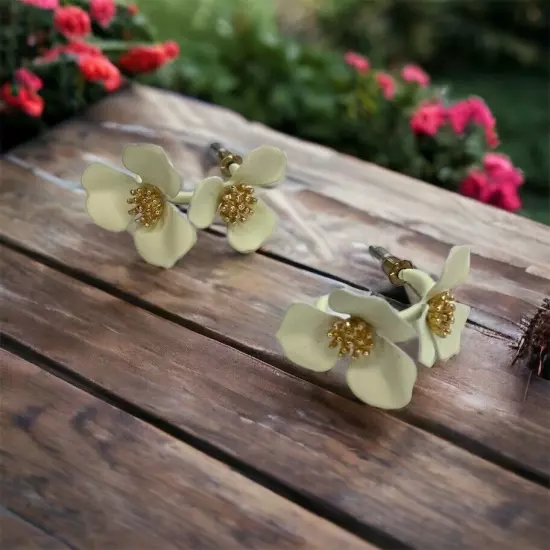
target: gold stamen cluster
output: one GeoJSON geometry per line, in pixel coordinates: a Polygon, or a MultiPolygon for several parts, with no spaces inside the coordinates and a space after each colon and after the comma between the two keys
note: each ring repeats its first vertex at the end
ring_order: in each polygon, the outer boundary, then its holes
{"type": "Polygon", "coordinates": [[[358,317],[351,317],[347,319],[338,319],[334,321],[327,335],[330,340],[329,348],[340,348],[339,354],[340,358],[351,354],[353,358],[357,358],[369,355],[374,345],[374,332],[371,326],[362,319],[358,317]]]}
{"type": "Polygon", "coordinates": [[[454,321],[454,312],[455,310],[454,297],[449,290],[438,294],[428,300],[428,306],[427,323],[431,331],[438,336],[443,338],[447,336],[451,333],[451,328],[454,321]]]}
{"type": "Polygon", "coordinates": [[[254,191],[253,187],[242,184],[228,186],[222,193],[219,208],[219,214],[222,220],[227,224],[235,225],[246,221],[254,212],[254,206],[257,202],[257,198],[253,197],[254,191]]]}
{"type": "Polygon", "coordinates": [[[127,200],[128,204],[135,204],[134,208],[130,209],[128,213],[136,216],[135,221],[145,227],[150,227],[157,223],[162,216],[164,209],[164,204],[163,193],[156,186],[149,184],[145,184],[130,191],[132,197],[127,200]]]}

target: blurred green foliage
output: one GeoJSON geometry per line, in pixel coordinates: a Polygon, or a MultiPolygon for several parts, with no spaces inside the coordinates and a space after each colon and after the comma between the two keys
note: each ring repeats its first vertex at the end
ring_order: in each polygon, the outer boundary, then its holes
{"type": "MultiPolygon", "coordinates": [[[[281,0],[274,2],[255,0],[139,0],[140,7],[156,26],[162,38],[175,38],[182,47],[181,62],[160,70],[150,81],[225,106],[288,133],[310,139],[397,169],[408,151],[407,133],[396,130],[385,136],[386,128],[375,128],[372,123],[345,121],[341,94],[351,86],[349,70],[342,65],[342,51],[354,49],[366,54],[376,66],[393,66],[404,61],[420,62],[429,68],[436,84],[450,87],[449,95],[459,98],[474,94],[484,98],[495,114],[503,151],[525,172],[527,181],[521,192],[531,217],[550,224],[548,140],[550,117],[547,71],[545,67],[549,4],[541,0],[495,0],[491,2],[470,2],[450,0],[368,0],[281,0]],[[375,152],[372,147],[382,138],[392,147],[386,147],[387,153],[375,152]]],[[[431,182],[438,178],[423,176],[431,182]]]]}
{"type": "Polygon", "coordinates": [[[548,50],[550,46],[550,3],[546,0],[381,0],[321,0],[316,3],[317,10],[317,23],[326,41],[334,46],[364,51],[377,58],[378,62],[389,64],[411,59],[432,71],[445,71],[450,63],[458,70],[482,69],[487,70],[528,68],[548,71],[548,50]]]}

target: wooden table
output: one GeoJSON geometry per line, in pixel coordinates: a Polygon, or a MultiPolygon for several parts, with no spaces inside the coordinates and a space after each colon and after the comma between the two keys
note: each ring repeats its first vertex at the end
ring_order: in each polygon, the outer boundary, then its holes
{"type": "Polygon", "coordinates": [[[58,549],[108,550],[349,549],[544,549],[550,539],[549,490],[550,382],[533,379],[525,400],[526,374],[510,366],[522,316],[532,314],[550,288],[550,228],[249,122],[228,111],[138,85],[116,95],[34,141],[11,152],[1,161],[0,208],[2,291],[1,550],[58,549]],[[366,247],[378,244],[437,275],[452,244],[473,244],[471,280],[456,294],[473,308],[460,355],[443,366],[421,370],[411,405],[404,410],[386,413],[354,401],[339,374],[312,375],[286,361],[273,335],[285,310],[293,301],[310,300],[344,282],[403,300],[403,294],[393,291],[366,247]],[[110,234],[95,226],[86,214],[78,178],[89,162],[99,159],[118,164],[126,142],[153,142],[164,146],[189,186],[203,178],[202,151],[214,139],[242,153],[263,143],[279,146],[288,153],[289,171],[281,191],[307,226],[298,225],[283,201],[275,203],[283,220],[263,250],[248,257],[231,252],[219,227],[200,234],[197,246],[171,270],[161,270],[140,261],[127,234],[110,234]]]}

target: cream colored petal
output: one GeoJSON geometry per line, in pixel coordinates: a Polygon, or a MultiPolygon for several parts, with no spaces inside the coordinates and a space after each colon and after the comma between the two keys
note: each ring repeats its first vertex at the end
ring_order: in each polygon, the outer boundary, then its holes
{"type": "Polygon", "coordinates": [[[371,353],[368,357],[351,361],[347,374],[347,382],[352,392],[360,399],[369,405],[385,409],[398,409],[404,407],[410,402],[417,375],[417,369],[412,359],[402,350],[386,339],[378,337],[371,353]]]}
{"type": "Polygon", "coordinates": [[[231,246],[236,250],[243,253],[247,253],[256,251],[272,233],[277,223],[277,216],[262,200],[258,200],[255,206],[254,213],[248,218],[246,222],[228,226],[228,240],[231,246]]]}
{"type": "Polygon", "coordinates": [[[138,227],[134,234],[134,242],[139,253],[146,262],[161,267],[170,268],[193,247],[196,241],[196,231],[186,218],[173,204],[165,203],[165,213],[162,220],[151,228],[138,227]]]}
{"type": "Polygon", "coordinates": [[[422,302],[412,305],[405,309],[398,312],[399,316],[404,320],[410,323],[416,321],[421,314],[423,310],[426,306],[426,304],[422,302]]]}
{"type": "Polygon", "coordinates": [[[434,339],[434,335],[428,326],[426,319],[427,314],[429,309],[428,306],[424,305],[421,313],[415,321],[413,321],[413,325],[417,333],[418,343],[418,362],[426,367],[432,367],[436,360],[436,352],[434,339]]]}
{"type": "Polygon", "coordinates": [[[151,144],[127,144],[124,149],[122,158],[123,162],[127,169],[137,174],[142,178],[143,182],[152,184],[159,188],[170,199],[175,197],[179,192],[181,185],[180,177],[171,162],[163,148],[157,145],[151,144]]]}
{"type": "Polygon", "coordinates": [[[329,307],[328,303],[329,297],[330,295],[327,294],[322,296],[317,299],[315,303],[315,307],[321,311],[328,313],[329,307]]]}
{"type": "Polygon", "coordinates": [[[400,317],[398,312],[387,302],[381,298],[373,296],[366,296],[353,293],[347,290],[337,290],[330,293],[328,304],[331,309],[337,312],[359,317],[371,325],[378,334],[394,342],[399,342],[407,340],[415,336],[415,332],[411,324],[400,317]]]}
{"type": "Polygon", "coordinates": [[[467,246],[455,246],[450,251],[444,266],[440,279],[428,293],[428,298],[445,291],[450,290],[463,283],[467,280],[470,266],[470,248],[467,246]]]}
{"type": "Polygon", "coordinates": [[[405,288],[411,303],[416,303],[420,300],[424,300],[429,292],[433,287],[435,283],[429,275],[418,269],[405,269],[400,271],[398,277],[406,283],[405,288]]]}
{"type": "Polygon", "coordinates": [[[213,176],[206,179],[199,183],[195,189],[190,204],[188,213],[189,221],[197,228],[202,229],[211,225],[214,221],[219,203],[219,198],[224,186],[223,180],[217,176],[213,176]]]}
{"type": "Polygon", "coordinates": [[[467,320],[470,308],[463,304],[455,303],[456,309],[454,313],[455,320],[452,326],[452,330],[450,335],[444,338],[439,337],[432,333],[438,360],[444,361],[457,354],[460,349],[461,335],[467,320]]]}
{"type": "Polygon", "coordinates": [[[231,178],[231,184],[237,184],[242,183],[247,185],[256,186],[264,186],[271,185],[283,179],[286,171],[286,156],[284,152],[277,148],[269,146],[262,146],[250,152],[244,159],[242,164],[233,174],[231,178]]]}
{"type": "Polygon", "coordinates": [[[316,372],[326,372],[337,363],[339,350],[328,346],[330,341],[327,335],[335,318],[309,305],[301,303],[296,303],[289,307],[283,319],[276,336],[282,347],[286,356],[292,361],[300,366],[316,372]]]}
{"type": "Polygon", "coordinates": [[[89,166],[82,175],[81,182],[87,194],[86,208],[89,214],[96,224],[107,230],[117,232],[124,231],[132,220],[132,216],[127,212],[131,207],[126,201],[131,197],[130,190],[137,187],[140,182],[136,179],[104,164],[94,163],[89,166]]]}

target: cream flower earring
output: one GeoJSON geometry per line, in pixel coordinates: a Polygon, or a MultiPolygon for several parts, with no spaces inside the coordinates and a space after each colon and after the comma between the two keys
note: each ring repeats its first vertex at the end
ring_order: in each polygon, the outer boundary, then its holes
{"type": "Polygon", "coordinates": [[[412,305],[399,313],[400,317],[413,325],[417,333],[419,344],[418,360],[423,366],[432,367],[436,361],[448,359],[459,352],[462,332],[465,326],[470,308],[463,304],[456,302],[452,292],[454,288],[467,280],[470,263],[470,250],[468,246],[455,246],[450,250],[440,278],[436,283],[430,276],[418,269],[415,269],[409,261],[396,258],[380,247],[371,247],[370,252],[381,261],[384,270],[394,285],[404,284],[412,305]]]}
{"type": "Polygon", "coordinates": [[[180,178],[163,149],[154,144],[130,144],[125,147],[122,157],[123,164],[133,175],[125,173],[100,163],[91,164],[82,175],[82,184],[87,194],[87,211],[97,225],[109,231],[118,232],[127,230],[133,234],[136,249],[145,261],[156,266],[167,268],[171,267],[192,248],[196,241],[196,231],[186,218],[171,201],[177,196],[180,190],[180,178]]]}
{"type": "Polygon", "coordinates": [[[318,372],[328,371],[335,366],[339,358],[351,357],[347,373],[347,382],[352,392],[365,403],[385,409],[400,409],[410,402],[417,374],[417,369],[412,359],[394,344],[412,338],[415,334],[413,327],[399,315],[397,311],[381,298],[354,294],[345,290],[335,290],[329,296],[318,299],[316,307],[301,303],[294,304],[287,310],[276,336],[289,359],[302,367],[318,372]]]}
{"type": "Polygon", "coordinates": [[[222,178],[215,176],[207,178],[199,183],[192,194],[181,194],[177,202],[182,203],[189,202],[189,219],[194,226],[201,229],[211,226],[217,214],[228,227],[228,242],[237,252],[248,253],[257,250],[272,233],[276,224],[277,216],[257,195],[258,188],[274,185],[284,178],[286,167],[286,155],[279,149],[268,146],[263,146],[250,152],[243,160],[238,156],[224,149],[218,144],[212,144],[219,154],[222,174],[229,178],[225,183],[222,178]]]}

